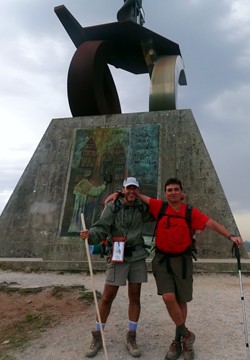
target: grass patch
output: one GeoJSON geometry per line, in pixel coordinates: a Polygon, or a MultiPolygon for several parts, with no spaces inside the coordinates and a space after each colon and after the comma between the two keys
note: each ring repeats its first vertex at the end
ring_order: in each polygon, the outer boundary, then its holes
{"type": "MultiPolygon", "coordinates": [[[[46,330],[47,327],[57,322],[57,320],[55,316],[44,314],[36,314],[29,313],[31,314],[26,314],[24,318],[11,324],[0,330],[0,340],[1,338],[0,350],[4,350],[15,349],[20,348],[24,346],[32,339],[37,338],[38,334],[46,330]]],[[[5,359],[5,358],[0,358],[0,360],[5,359]]],[[[6,360],[9,358],[7,356],[6,360]]]]}
{"type": "Polygon", "coordinates": [[[25,288],[13,287],[9,287],[4,285],[0,285],[0,291],[3,292],[8,293],[6,294],[13,293],[18,293],[22,295],[36,294],[40,293],[45,289],[41,287],[35,288],[25,288]]]}
{"type": "Polygon", "coordinates": [[[19,351],[26,347],[29,342],[40,337],[42,333],[46,331],[50,328],[56,326],[64,319],[68,318],[68,313],[73,316],[82,312],[86,307],[86,304],[93,301],[93,294],[84,296],[82,300],[86,303],[84,306],[79,298],[79,294],[84,293],[85,289],[84,285],[65,287],[61,286],[47,287],[45,292],[43,288],[23,289],[10,287],[2,284],[0,286],[0,293],[3,305],[0,309],[0,314],[4,314],[3,323],[0,322],[0,360],[15,360],[10,357],[10,351],[19,351]]]}
{"type": "MultiPolygon", "coordinates": [[[[79,299],[85,301],[90,304],[94,301],[94,296],[92,291],[85,290],[85,291],[80,292],[80,294],[78,298],[79,299]]],[[[97,291],[96,292],[96,296],[98,300],[101,298],[101,293],[97,291]]]]}
{"type": "Polygon", "coordinates": [[[6,354],[4,355],[0,355],[0,360],[15,360],[15,358],[6,354]]]}

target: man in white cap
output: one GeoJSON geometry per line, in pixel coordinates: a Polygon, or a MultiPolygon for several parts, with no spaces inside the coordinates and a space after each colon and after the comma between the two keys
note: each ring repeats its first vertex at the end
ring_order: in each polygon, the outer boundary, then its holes
{"type": "Polygon", "coordinates": [[[83,240],[88,239],[90,244],[99,243],[107,238],[110,245],[110,250],[107,263],[106,280],[102,297],[99,302],[99,309],[102,325],[96,319],[96,329],[92,332],[93,340],[90,347],[85,355],[88,357],[94,357],[102,347],[102,343],[100,327],[104,328],[111,309],[112,304],[116,296],[120,286],[125,286],[128,280],[128,292],[129,302],[128,313],[129,317],[128,322],[128,329],[126,339],[126,347],[129,353],[133,357],[141,357],[141,352],[136,343],[136,334],[137,326],[140,314],[140,302],[141,284],[147,281],[147,268],[145,259],[148,255],[142,234],[143,223],[147,221],[153,221],[153,217],[149,214],[147,205],[143,204],[138,198],[139,190],[139,183],[137,179],[133,177],[129,177],[124,180],[121,194],[115,202],[109,202],[105,208],[100,218],[89,230],[81,231],[80,235],[83,240]]]}

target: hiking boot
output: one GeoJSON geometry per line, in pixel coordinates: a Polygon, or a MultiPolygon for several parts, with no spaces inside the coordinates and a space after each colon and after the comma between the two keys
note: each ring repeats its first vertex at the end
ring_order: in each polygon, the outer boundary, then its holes
{"type": "Polygon", "coordinates": [[[179,341],[175,340],[173,340],[169,347],[169,349],[166,354],[166,356],[164,360],[177,360],[181,356],[182,350],[181,343],[179,341]]]}
{"type": "Polygon", "coordinates": [[[86,351],[85,356],[89,358],[94,357],[102,347],[102,343],[101,332],[99,331],[92,331],[92,333],[93,339],[89,349],[86,351]]]}
{"type": "Polygon", "coordinates": [[[195,334],[190,331],[189,332],[188,336],[184,336],[182,339],[183,355],[184,360],[193,360],[194,358],[194,354],[193,345],[195,341],[195,334]]]}
{"type": "Polygon", "coordinates": [[[129,331],[127,332],[126,343],[126,347],[129,352],[129,354],[133,357],[139,357],[141,356],[141,352],[137,345],[136,340],[136,331],[129,331]]]}

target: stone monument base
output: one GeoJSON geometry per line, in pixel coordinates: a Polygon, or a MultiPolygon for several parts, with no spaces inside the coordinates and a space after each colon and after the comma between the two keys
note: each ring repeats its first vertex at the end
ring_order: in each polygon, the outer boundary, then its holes
{"type": "MultiPolygon", "coordinates": [[[[102,185],[104,171],[103,166],[110,166],[110,155],[121,176],[138,176],[142,184],[141,192],[153,196],[164,198],[164,184],[167,178],[175,176],[181,179],[187,197],[187,201],[226,227],[232,233],[239,233],[234,219],[221,185],[194,118],[191,110],[173,110],[141,113],[123,114],[57,119],[52,120],[28,165],[20,179],[0,218],[0,258],[41,258],[45,261],[52,262],[68,261],[75,262],[86,261],[84,245],[79,237],[79,230],[72,225],[73,214],[76,209],[74,201],[76,181],[81,180],[81,171],[94,165],[88,162],[92,155],[90,140],[95,142],[96,162],[94,178],[101,182],[95,185],[101,192],[101,201],[96,201],[92,213],[92,220],[98,217],[102,209],[103,199],[117,186],[121,186],[121,178],[116,181],[114,175],[112,184],[102,185]],[[76,156],[80,151],[81,136],[89,139],[89,145],[80,161],[76,156]],[[113,144],[117,150],[112,150],[113,144]],[[82,161],[83,167],[79,165],[82,161]]],[[[206,230],[197,235],[198,257],[202,259],[224,259],[231,258],[231,242],[211,230],[206,230]]],[[[145,227],[145,233],[149,238],[153,227],[145,227]]],[[[248,258],[247,252],[242,248],[242,257],[248,258]]],[[[93,259],[99,260],[97,254],[93,259]]]]}

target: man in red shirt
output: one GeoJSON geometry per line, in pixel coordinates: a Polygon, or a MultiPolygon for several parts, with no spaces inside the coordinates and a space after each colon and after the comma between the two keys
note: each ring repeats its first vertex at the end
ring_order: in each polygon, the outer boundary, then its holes
{"type": "MultiPolygon", "coordinates": [[[[176,330],[175,337],[170,346],[166,355],[165,360],[177,360],[183,352],[184,360],[190,360],[194,359],[194,353],[193,346],[195,339],[195,334],[187,329],[185,324],[187,317],[187,302],[192,301],[193,285],[193,277],[192,254],[191,250],[192,244],[192,233],[196,230],[203,230],[207,227],[224,236],[234,243],[239,247],[243,244],[242,238],[233,235],[224,227],[201,212],[196,208],[192,208],[190,229],[186,220],[186,204],[183,203],[185,196],[182,190],[182,185],[180,180],[176,178],[169,178],[165,184],[165,194],[168,204],[165,213],[158,222],[156,232],[155,242],[156,248],[155,255],[152,261],[152,269],[156,282],[158,294],[161,295],[170,316],[176,326],[176,330]]],[[[160,210],[162,206],[163,201],[140,194],[138,194],[139,199],[149,205],[149,212],[157,219],[160,210]]]]}

